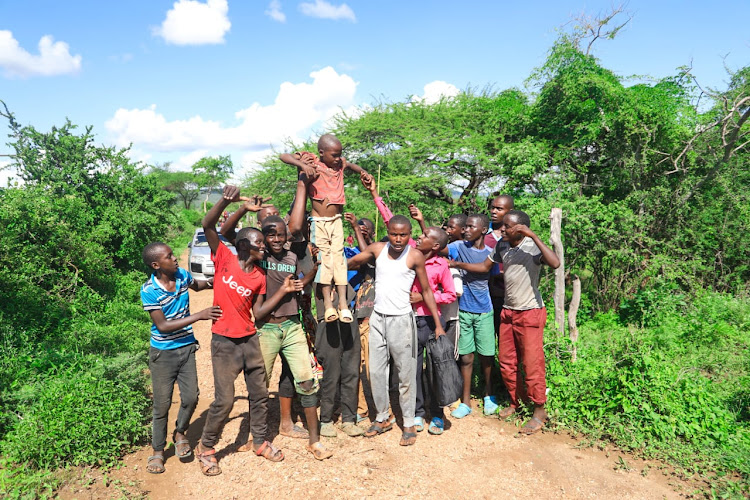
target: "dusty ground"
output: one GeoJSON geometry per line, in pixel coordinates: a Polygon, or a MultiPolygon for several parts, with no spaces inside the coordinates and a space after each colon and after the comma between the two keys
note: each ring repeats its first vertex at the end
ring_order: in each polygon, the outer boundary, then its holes
{"type": "MultiPolygon", "coordinates": [[[[278,464],[235,450],[248,439],[246,390],[238,377],[236,384],[236,403],[216,450],[224,474],[216,477],[204,477],[192,456],[186,464],[175,458],[173,446],[166,451],[166,473],[159,475],[148,474],[144,468],[151,449],[146,447],[124,457],[122,467],[105,474],[95,470],[84,471],[59,492],[61,498],[122,498],[145,497],[157,499],[192,498],[231,499],[262,495],[308,496],[350,498],[381,497],[503,498],[509,496],[520,498],[677,498],[689,492],[688,486],[661,473],[659,464],[640,461],[622,452],[577,448],[578,442],[568,436],[548,432],[524,438],[514,438],[516,425],[482,416],[480,410],[459,421],[448,419],[449,429],[439,437],[420,432],[416,445],[405,448],[398,445],[401,430],[397,429],[374,438],[349,438],[341,432],[338,438],[323,438],[325,445],[334,452],[334,457],[323,462],[316,461],[305,449],[306,442],[277,435],[279,414],[272,381],[269,430],[275,445],[282,447],[287,458],[278,464]]],[[[200,400],[188,434],[193,447],[197,444],[208,407],[213,398],[213,383],[210,355],[210,322],[200,322],[195,325],[196,336],[203,347],[197,354],[200,400]]],[[[209,291],[190,292],[191,308],[195,312],[211,305],[213,293],[209,291]]],[[[180,396],[175,389],[173,410],[175,415],[180,396]]],[[[170,417],[170,434],[174,417],[170,417]]]]}

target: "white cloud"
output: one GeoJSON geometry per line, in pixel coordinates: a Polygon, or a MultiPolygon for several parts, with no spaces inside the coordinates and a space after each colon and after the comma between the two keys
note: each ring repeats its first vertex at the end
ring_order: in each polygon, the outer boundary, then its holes
{"type": "Polygon", "coordinates": [[[411,101],[421,101],[427,104],[433,104],[437,102],[442,98],[450,98],[459,94],[460,90],[455,86],[446,82],[437,80],[429,83],[424,86],[424,96],[413,96],[411,101]]]}
{"type": "Polygon", "coordinates": [[[170,167],[172,171],[190,171],[192,166],[198,161],[202,158],[209,155],[209,151],[205,149],[199,149],[182,156],[175,161],[171,163],[170,167]]]}
{"type": "Polygon", "coordinates": [[[281,8],[281,4],[280,0],[272,0],[264,14],[268,15],[272,19],[278,22],[282,23],[286,23],[286,15],[282,12],[281,8]]]}
{"type": "Polygon", "coordinates": [[[179,45],[190,45],[219,44],[224,43],[224,36],[229,30],[231,26],[228,16],[228,7],[227,0],[209,0],[205,3],[193,0],[178,0],[168,12],[161,26],[153,29],[154,34],[161,37],[168,43],[179,45]]]}
{"type": "Polygon", "coordinates": [[[264,105],[257,102],[235,113],[235,124],[229,125],[196,115],[185,119],[169,119],[157,111],[156,104],[144,109],[118,109],[105,126],[119,146],[126,146],[132,142],[138,149],[164,152],[206,150],[215,151],[237,150],[241,152],[257,151],[280,146],[287,139],[297,140],[308,135],[312,127],[321,125],[342,109],[353,105],[357,84],[350,76],[338,73],[330,66],[309,74],[313,82],[292,83],[287,81],[281,84],[274,104],[264,105]]]}
{"type": "Polygon", "coordinates": [[[356,22],[356,17],[352,9],[345,3],[338,6],[335,6],[323,0],[317,0],[313,3],[304,2],[299,4],[299,9],[302,14],[311,17],[334,20],[348,20],[352,22],[356,22]]]}
{"type": "Polygon", "coordinates": [[[24,182],[18,175],[17,169],[10,167],[11,161],[9,160],[0,160],[0,187],[6,187],[10,184],[18,183],[19,184],[23,184],[24,182]]]}
{"type": "Polygon", "coordinates": [[[48,76],[75,73],[81,69],[81,55],[70,55],[68,44],[60,41],[54,42],[52,35],[46,35],[41,38],[38,45],[39,51],[38,55],[31,54],[20,46],[19,42],[14,39],[12,32],[7,30],[0,30],[0,67],[4,68],[6,76],[18,76],[22,77],[37,76],[48,76]]]}

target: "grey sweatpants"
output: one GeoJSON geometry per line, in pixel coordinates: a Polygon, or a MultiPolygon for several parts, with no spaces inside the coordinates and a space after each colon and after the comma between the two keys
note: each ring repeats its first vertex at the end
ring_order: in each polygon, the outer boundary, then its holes
{"type": "Polygon", "coordinates": [[[385,315],[373,312],[370,319],[369,354],[370,381],[373,399],[377,412],[376,421],[385,422],[389,416],[389,362],[392,358],[394,365],[394,374],[398,379],[399,397],[404,427],[410,427],[414,425],[416,398],[417,341],[415,321],[413,313],[395,316],[385,315]]]}

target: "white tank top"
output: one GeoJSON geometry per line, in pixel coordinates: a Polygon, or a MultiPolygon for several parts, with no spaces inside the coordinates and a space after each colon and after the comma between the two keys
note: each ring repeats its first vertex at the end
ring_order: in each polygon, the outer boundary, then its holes
{"type": "Polygon", "coordinates": [[[389,315],[403,315],[411,312],[410,293],[416,275],[415,271],[407,267],[407,256],[411,248],[408,244],[405,249],[397,259],[390,259],[389,254],[390,242],[386,244],[376,260],[375,293],[374,310],[380,314],[389,315]]]}

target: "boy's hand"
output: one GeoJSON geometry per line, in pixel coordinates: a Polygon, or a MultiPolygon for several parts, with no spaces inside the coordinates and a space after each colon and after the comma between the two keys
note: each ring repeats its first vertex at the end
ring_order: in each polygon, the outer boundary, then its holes
{"type": "Polygon", "coordinates": [[[367,173],[363,172],[364,173],[360,174],[360,179],[364,187],[370,191],[374,191],[376,188],[373,177],[367,173]]]}
{"type": "Polygon", "coordinates": [[[353,213],[347,212],[343,214],[345,219],[352,227],[356,227],[357,221],[356,217],[353,213]]]}
{"type": "Polygon", "coordinates": [[[308,154],[300,154],[299,157],[300,164],[299,167],[300,171],[304,173],[309,180],[312,180],[318,177],[318,173],[315,166],[315,158],[312,154],[306,153],[308,154]]]}
{"type": "Polygon", "coordinates": [[[411,292],[410,295],[410,303],[414,304],[417,303],[422,302],[423,300],[422,294],[418,292],[411,292]]]}
{"type": "Polygon", "coordinates": [[[293,278],[293,275],[287,276],[282,285],[282,289],[287,293],[299,292],[303,289],[303,285],[301,281],[293,278]]]}
{"type": "Polygon", "coordinates": [[[236,186],[230,185],[225,185],[223,189],[223,198],[231,202],[235,202],[240,201],[240,188],[236,186]]]}
{"type": "Polygon", "coordinates": [[[213,306],[203,310],[198,313],[200,320],[214,320],[219,319],[222,315],[222,309],[218,306],[213,306]]]}
{"type": "Polygon", "coordinates": [[[310,253],[314,263],[317,265],[318,261],[317,257],[319,253],[319,248],[315,245],[309,242],[308,246],[310,253]]]}
{"type": "Polygon", "coordinates": [[[534,235],[533,231],[527,226],[522,224],[517,224],[511,227],[506,227],[506,234],[511,237],[519,235],[526,236],[530,236],[534,235]]]}
{"type": "Polygon", "coordinates": [[[442,326],[438,323],[435,328],[435,338],[437,338],[443,335],[445,335],[445,332],[442,326]]]}
{"type": "Polygon", "coordinates": [[[423,215],[421,211],[416,205],[412,204],[410,204],[408,208],[410,216],[415,220],[419,222],[423,222],[424,220],[423,215]]]}
{"type": "Polygon", "coordinates": [[[240,196],[239,200],[245,202],[243,206],[247,211],[252,212],[257,212],[264,208],[271,206],[271,205],[265,203],[273,197],[269,196],[265,198],[261,195],[254,195],[251,197],[246,197],[240,196]]]}

